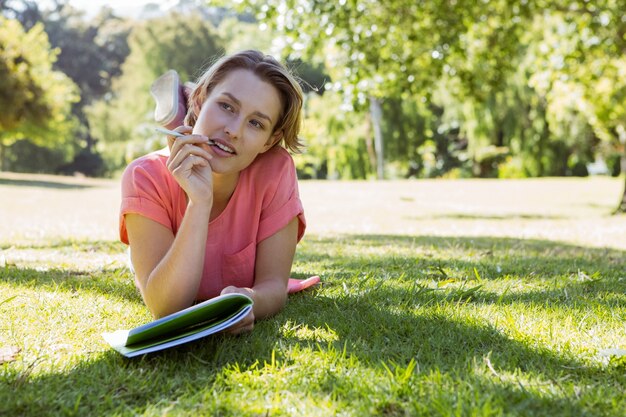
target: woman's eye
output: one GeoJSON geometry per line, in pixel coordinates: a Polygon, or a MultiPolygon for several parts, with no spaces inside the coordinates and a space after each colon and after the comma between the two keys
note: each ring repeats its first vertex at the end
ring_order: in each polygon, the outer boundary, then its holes
{"type": "Polygon", "coordinates": [[[263,125],[260,121],[256,120],[251,120],[250,122],[254,127],[259,129],[263,129],[264,126],[263,125]]]}
{"type": "Polygon", "coordinates": [[[221,104],[220,102],[220,106],[224,109],[229,111],[233,111],[233,107],[230,104],[222,102],[221,104]]]}

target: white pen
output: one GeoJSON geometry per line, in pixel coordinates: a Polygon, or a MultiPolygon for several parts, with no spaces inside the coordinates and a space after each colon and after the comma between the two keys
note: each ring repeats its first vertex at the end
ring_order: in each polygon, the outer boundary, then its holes
{"type": "Polygon", "coordinates": [[[172,136],[179,137],[185,136],[185,135],[179,132],[167,129],[160,127],[156,127],[155,130],[161,133],[172,136]]]}
{"type": "MultiPolygon", "coordinates": [[[[182,137],[186,135],[176,131],[175,131],[160,127],[156,127],[155,130],[161,133],[172,136],[177,137],[182,137]]],[[[215,142],[209,138],[208,143],[210,145],[215,145],[215,142]]]]}

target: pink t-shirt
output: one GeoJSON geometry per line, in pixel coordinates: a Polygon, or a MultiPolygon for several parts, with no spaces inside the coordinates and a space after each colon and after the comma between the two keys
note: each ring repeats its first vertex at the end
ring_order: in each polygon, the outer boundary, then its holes
{"type": "MultiPolygon", "coordinates": [[[[253,163],[241,172],[235,191],[223,212],[209,224],[203,275],[197,297],[199,301],[219,295],[222,289],[230,284],[239,287],[251,287],[254,282],[254,272],[257,244],[283,228],[297,215],[299,222],[298,241],[302,238],[306,226],[302,204],[300,200],[294,163],[287,151],[279,146],[257,156],[253,163]]],[[[165,149],[147,155],[132,162],[126,169],[122,178],[122,199],[120,215],[120,240],[128,245],[128,238],[124,215],[131,213],[139,214],[160,223],[176,234],[181,224],[187,206],[185,193],[167,169],[166,164],[169,151],[165,149]]]]}

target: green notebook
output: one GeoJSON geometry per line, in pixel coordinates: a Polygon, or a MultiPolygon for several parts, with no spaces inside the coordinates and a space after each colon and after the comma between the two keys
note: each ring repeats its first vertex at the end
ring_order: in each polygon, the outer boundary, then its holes
{"type": "Polygon", "coordinates": [[[192,341],[229,328],[244,318],[252,310],[253,301],[245,295],[233,293],[218,296],[162,318],[130,330],[120,330],[110,333],[103,333],[103,337],[113,348],[126,357],[132,357],[165,349],[192,341]]]}

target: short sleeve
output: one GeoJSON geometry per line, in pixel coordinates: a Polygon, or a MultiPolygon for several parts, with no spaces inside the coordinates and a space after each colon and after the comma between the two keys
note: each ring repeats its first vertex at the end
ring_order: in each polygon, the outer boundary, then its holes
{"type": "Polygon", "coordinates": [[[272,186],[268,187],[267,194],[263,199],[259,227],[257,235],[257,243],[271,236],[286,226],[294,217],[298,217],[298,242],[303,237],[306,227],[306,222],[304,214],[304,210],[300,199],[295,166],[291,157],[284,149],[280,149],[279,157],[271,173],[272,181],[272,186]]]}
{"type": "Polygon", "coordinates": [[[133,213],[144,216],[159,223],[173,231],[175,230],[174,215],[174,207],[170,190],[171,185],[167,177],[169,173],[164,163],[158,155],[152,154],[134,161],[126,168],[123,174],[121,184],[122,193],[119,224],[120,240],[128,245],[128,237],[124,215],[133,213]]]}

